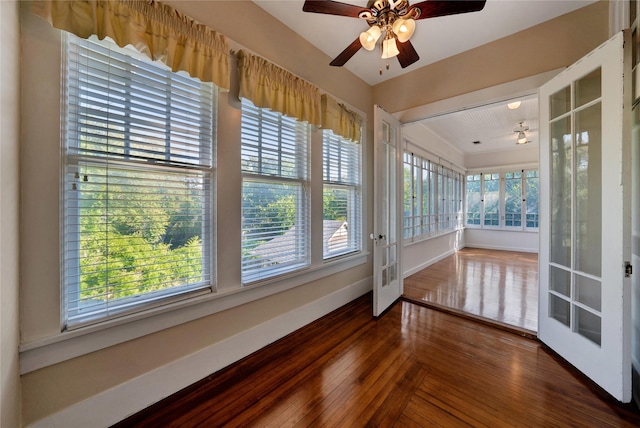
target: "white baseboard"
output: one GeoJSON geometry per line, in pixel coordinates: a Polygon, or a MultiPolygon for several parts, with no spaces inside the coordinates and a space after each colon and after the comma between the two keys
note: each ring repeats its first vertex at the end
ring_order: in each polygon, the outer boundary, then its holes
{"type": "Polygon", "coordinates": [[[452,249],[436,257],[426,261],[415,267],[408,270],[403,273],[403,278],[407,278],[409,276],[414,274],[445,258],[457,251],[456,249],[452,249]]]}
{"type": "Polygon", "coordinates": [[[350,302],[372,290],[373,281],[370,277],[359,281],[331,294],[219,342],[199,351],[132,379],[127,382],[88,398],[56,413],[34,422],[30,427],[37,428],[66,428],[107,427],[218,371],[350,302]]]}
{"type": "Polygon", "coordinates": [[[539,252],[538,248],[531,248],[515,247],[505,246],[493,245],[477,244],[468,244],[464,246],[467,248],[474,248],[494,250],[509,251],[522,252],[535,253],[539,252]]]}

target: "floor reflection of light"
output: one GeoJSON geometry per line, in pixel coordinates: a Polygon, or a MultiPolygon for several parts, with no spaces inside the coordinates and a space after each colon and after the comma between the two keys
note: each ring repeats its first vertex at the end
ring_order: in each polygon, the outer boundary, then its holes
{"type": "Polygon", "coordinates": [[[537,299],[538,285],[537,258],[521,253],[505,255],[497,255],[486,250],[472,249],[463,249],[433,265],[433,273],[429,274],[430,268],[425,269],[424,274],[414,286],[409,285],[411,280],[405,284],[405,294],[412,299],[421,300],[527,329],[534,332],[537,328],[537,316],[538,310],[537,299]],[[513,258],[513,265],[499,261],[513,258]]]}

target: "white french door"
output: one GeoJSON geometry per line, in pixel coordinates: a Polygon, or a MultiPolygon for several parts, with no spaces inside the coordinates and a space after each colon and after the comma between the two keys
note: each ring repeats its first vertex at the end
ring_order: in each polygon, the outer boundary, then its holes
{"type": "Polygon", "coordinates": [[[374,108],[374,143],[375,147],[374,162],[374,232],[372,236],[374,243],[374,299],[373,316],[379,316],[401,296],[403,291],[401,264],[402,236],[402,181],[399,175],[402,171],[401,127],[399,122],[377,105],[374,108]]]}
{"type": "Polygon", "coordinates": [[[620,401],[627,402],[631,400],[630,301],[630,280],[625,273],[625,264],[630,258],[631,147],[630,142],[631,99],[630,37],[628,33],[620,33],[540,88],[540,192],[539,315],[538,336],[547,345],[620,401]]]}

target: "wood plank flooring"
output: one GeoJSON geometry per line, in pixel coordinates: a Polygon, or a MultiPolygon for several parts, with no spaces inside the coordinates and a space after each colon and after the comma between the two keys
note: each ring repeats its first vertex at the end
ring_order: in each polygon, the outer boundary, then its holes
{"type": "Polygon", "coordinates": [[[403,301],[397,303],[379,319],[373,319],[370,293],[279,341],[120,423],[115,427],[235,427],[240,426],[273,427],[377,427],[474,426],[501,427],[528,426],[625,427],[640,426],[640,416],[635,409],[614,402],[587,380],[536,341],[462,318],[403,301]]]}
{"type": "Polygon", "coordinates": [[[532,253],[465,248],[404,279],[404,297],[416,303],[450,311],[454,313],[466,314],[503,324],[533,335],[537,329],[538,293],[538,254],[532,253]]]}

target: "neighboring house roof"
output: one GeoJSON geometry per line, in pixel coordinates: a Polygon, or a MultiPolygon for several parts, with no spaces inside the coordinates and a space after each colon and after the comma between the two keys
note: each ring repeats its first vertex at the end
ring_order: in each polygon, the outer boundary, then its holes
{"type": "MultiPolygon", "coordinates": [[[[255,256],[276,263],[283,263],[293,258],[296,253],[296,228],[294,226],[281,235],[277,236],[269,241],[259,245],[250,252],[255,256]]],[[[335,251],[347,245],[348,227],[346,221],[332,220],[323,220],[323,248],[326,250],[335,251]]]]}

